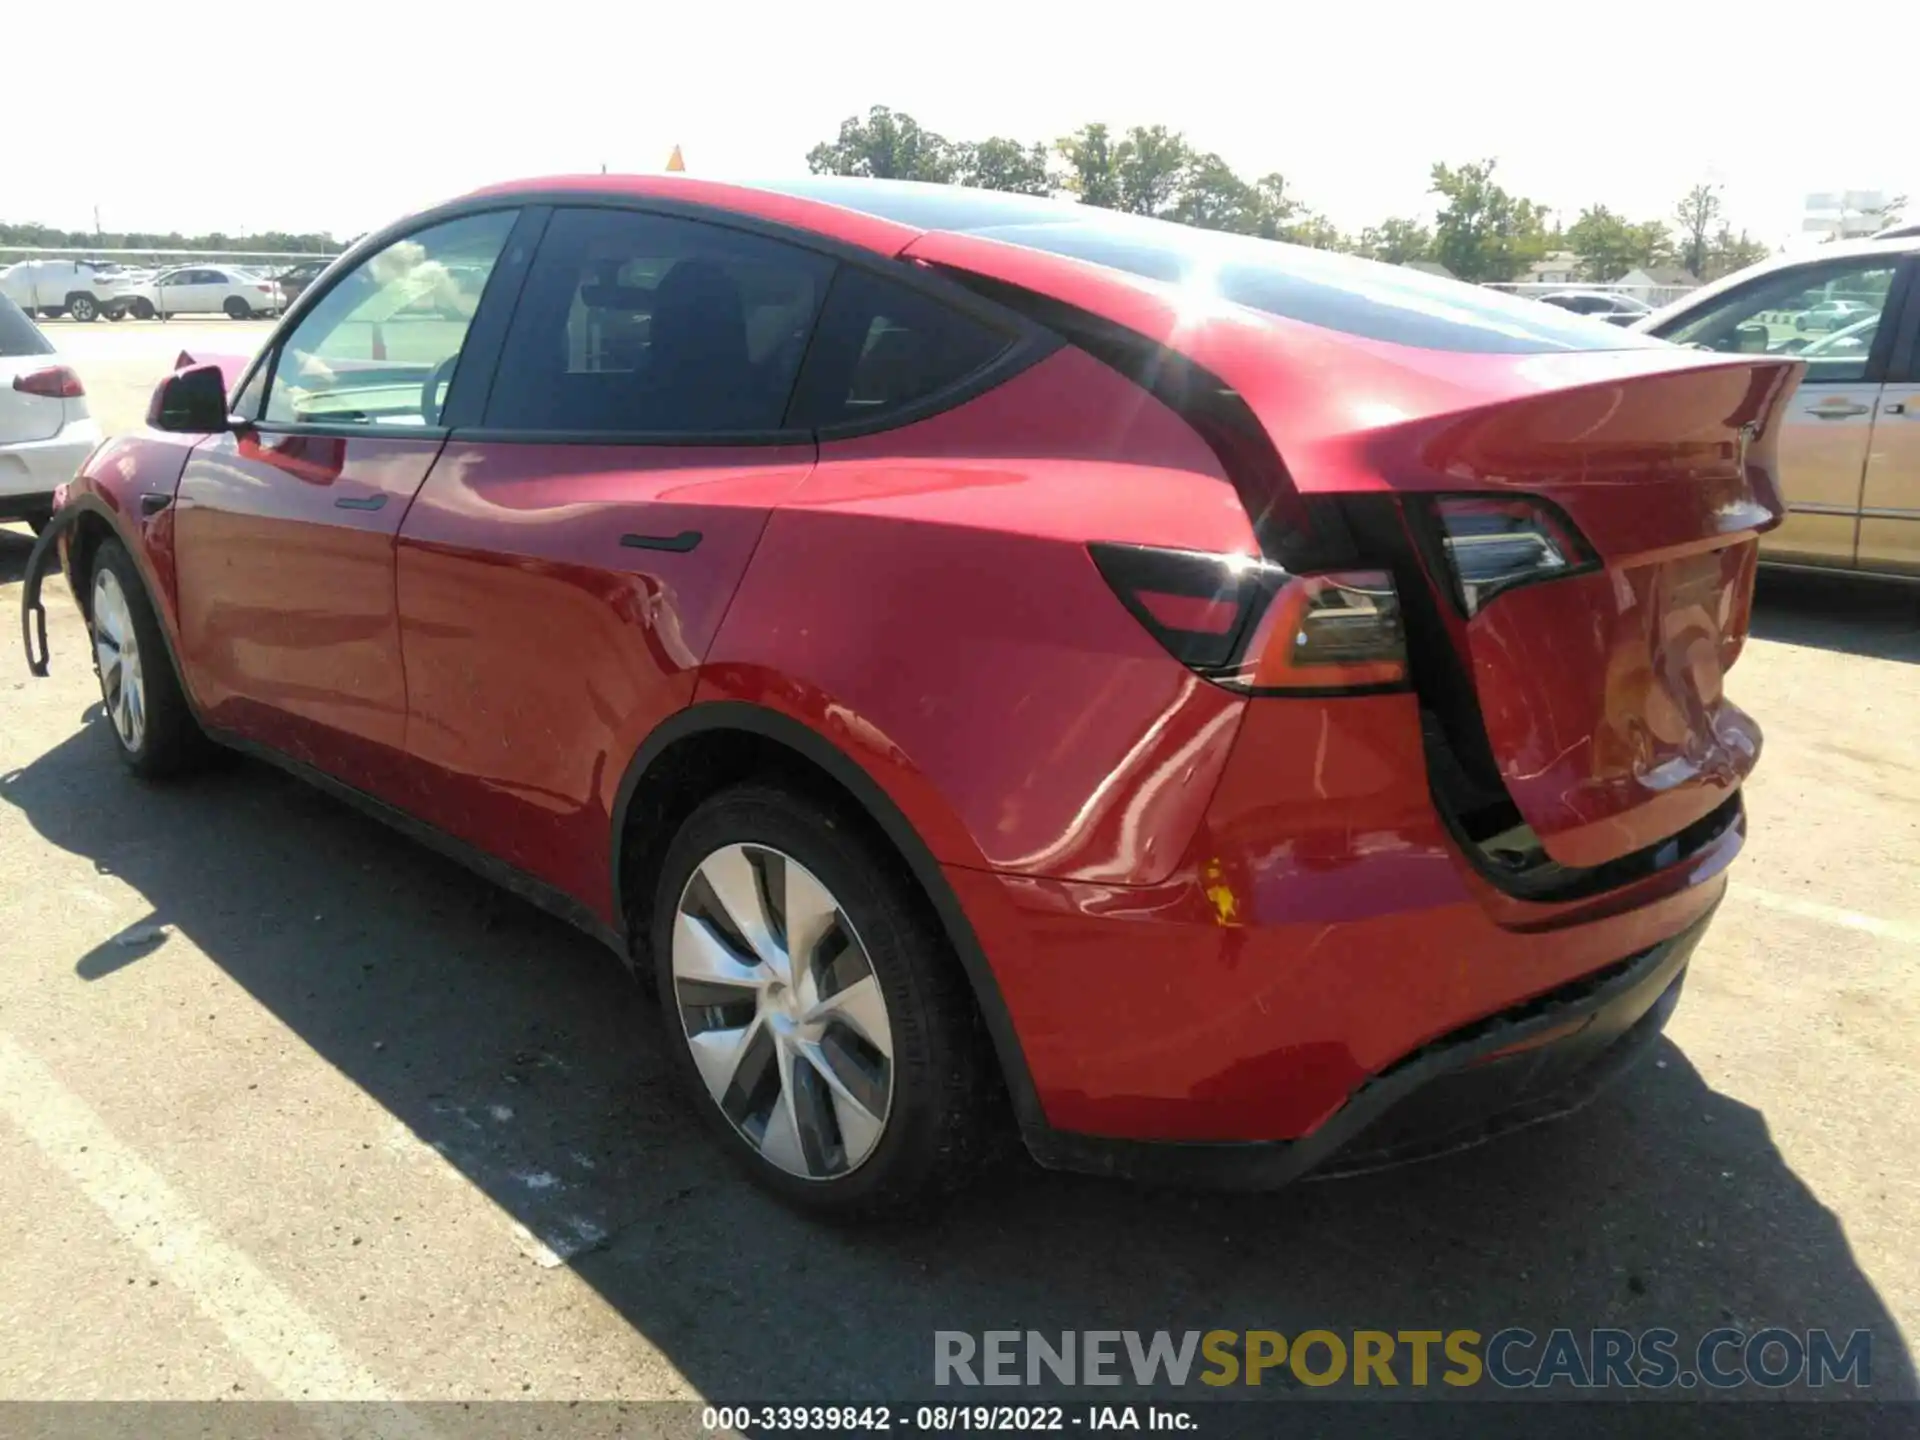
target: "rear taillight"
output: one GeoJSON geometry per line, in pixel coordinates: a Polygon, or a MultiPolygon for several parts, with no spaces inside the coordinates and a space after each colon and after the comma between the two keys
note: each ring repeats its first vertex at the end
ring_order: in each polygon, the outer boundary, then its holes
{"type": "Polygon", "coordinates": [[[66,366],[51,366],[34,371],[16,375],[11,386],[17,391],[48,398],[62,399],[83,397],[85,392],[78,375],[66,366]]]}
{"type": "Polygon", "coordinates": [[[1264,559],[1115,544],[1089,546],[1097,567],[1126,607],[1174,657],[1214,683],[1248,694],[1296,694],[1396,688],[1406,683],[1407,667],[1397,594],[1386,572],[1350,571],[1297,575],[1264,559]]]}
{"type": "Polygon", "coordinates": [[[1523,498],[1449,497],[1434,502],[1456,593],[1469,616],[1474,615],[1501,591],[1535,581],[1557,578],[1586,569],[1593,557],[1572,525],[1535,501],[1523,498]]]}
{"type": "Polygon", "coordinates": [[[272,294],[272,286],[264,283],[258,283],[254,288],[262,293],[268,294],[272,294]]]}

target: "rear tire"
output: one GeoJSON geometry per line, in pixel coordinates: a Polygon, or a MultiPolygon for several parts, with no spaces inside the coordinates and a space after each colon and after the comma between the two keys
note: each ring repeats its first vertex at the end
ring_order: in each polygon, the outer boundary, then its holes
{"type": "Polygon", "coordinates": [[[202,765],[214,749],[190,711],[142,579],[130,555],[117,539],[106,539],[94,553],[89,588],[88,616],[109,730],[122,761],[141,778],[154,779],[184,773],[202,765]]]}
{"type": "Polygon", "coordinates": [[[76,292],[67,298],[66,309],[71,318],[82,323],[90,323],[97,319],[99,314],[99,307],[91,296],[83,292],[76,292]]]}
{"type": "Polygon", "coordinates": [[[910,1208],[964,1182],[985,1155],[993,1080],[989,1052],[963,972],[897,856],[840,810],[771,783],[747,783],[712,796],[689,817],[668,849],[655,892],[650,940],[666,1041],[678,1081],[731,1156],[756,1183],[797,1207],[830,1217],[910,1208]]]}
{"type": "Polygon", "coordinates": [[[236,296],[230,296],[224,301],[223,308],[228,318],[235,320],[243,320],[251,318],[252,311],[245,301],[236,296]]]}

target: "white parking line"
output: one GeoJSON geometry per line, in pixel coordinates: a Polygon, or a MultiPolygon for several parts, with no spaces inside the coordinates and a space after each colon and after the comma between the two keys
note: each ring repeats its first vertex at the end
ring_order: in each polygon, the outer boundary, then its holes
{"type": "MultiPolygon", "coordinates": [[[[384,1388],[320,1323],[239,1250],[230,1244],[149,1164],[117,1138],[94,1111],[14,1038],[0,1031],[0,1112],[84,1192],[126,1241],[193,1300],[241,1356],[271,1386],[289,1399],[335,1402],[390,1400],[384,1388]]],[[[323,1434],[360,1434],[366,1417],[320,1404],[302,1413],[323,1434]]],[[[425,1437],[432,1432],[415,1418],[394,1406],[381,1416],[381,1433],[425,1437]]]]}
{"type": "Polygon", "coordinates": [[[1730,884],[1731,893],[1737,898],[1788,914],[1909,944],[1920,945],[1920,924],[1890,920],[1798,897],[1782,894],[1739,882],[1730,884]]]}

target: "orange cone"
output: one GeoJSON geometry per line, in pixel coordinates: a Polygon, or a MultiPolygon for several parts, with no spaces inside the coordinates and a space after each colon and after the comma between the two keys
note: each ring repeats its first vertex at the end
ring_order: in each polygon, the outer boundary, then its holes
{"type": "Polygon", "coordinates": [[[667,173],[684,173],[686,169],[680,145],[676,144],[673,148],[665,167],[667,173]]]}

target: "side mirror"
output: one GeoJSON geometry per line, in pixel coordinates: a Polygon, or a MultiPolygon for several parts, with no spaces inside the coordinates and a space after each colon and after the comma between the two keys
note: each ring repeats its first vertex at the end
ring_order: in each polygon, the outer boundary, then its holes
{"type": "Polygon", "coordinates": [[[172,432],[209,434],[229,429],[225,382],[219,365],[206,364],[179,370],[160,383],[153,393],[146,422],[155,429],[172,432]]]}

